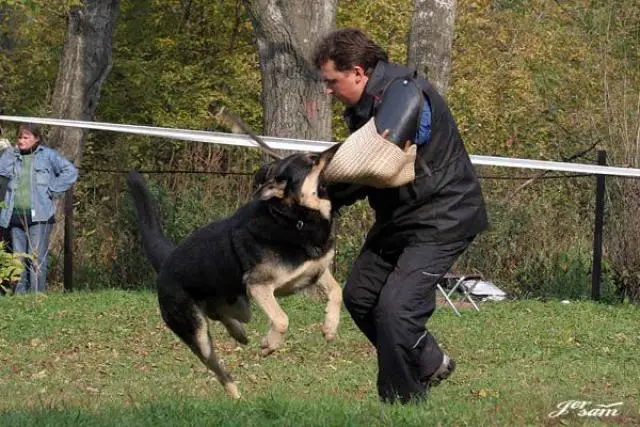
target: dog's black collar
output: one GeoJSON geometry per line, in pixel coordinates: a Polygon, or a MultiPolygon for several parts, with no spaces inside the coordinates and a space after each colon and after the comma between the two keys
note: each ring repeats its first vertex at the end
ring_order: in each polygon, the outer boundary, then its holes
{"type": "Polygon", "coordinates": [[[323,220],[320,213],[301,206],[288,206],[284,208],[277,203],[272,203],[269,208],[273,217],[282,221],[285,223],[294,224],[296,229],[301,232],[307,223],[321,221],[323,220]]]}

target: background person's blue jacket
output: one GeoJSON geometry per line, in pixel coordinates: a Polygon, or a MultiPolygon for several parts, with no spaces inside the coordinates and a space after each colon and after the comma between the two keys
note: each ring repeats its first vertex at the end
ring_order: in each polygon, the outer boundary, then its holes
{"type": "MultiPolygon", "coordinates": [[[[40,145],[32,152],[31,195],[32,221],[37,222],[46,222],[55,214],[55,200],[71,187],[77,178],[77,170],[72,163],[54,150],[46,146],[40,145]]],[[[6,149],[0,157],[0,176],[8,178],[9,180],[2,210],[0,214],[0,227],[8,227],[14,207],[14,198],[18,185],[18,179],[23,164],[22,155],[18,149],[6,149]]]]}

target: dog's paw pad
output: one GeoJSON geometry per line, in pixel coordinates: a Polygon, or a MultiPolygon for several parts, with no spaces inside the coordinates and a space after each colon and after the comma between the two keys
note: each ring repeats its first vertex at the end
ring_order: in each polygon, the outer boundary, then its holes
{"type": "Polygon", "coordinates": [[[269,342],[266,338],[262,340],[261,347],[261,355],[264,357],[276,352],[281,346],[282,345],[274,345],[274,343],[270,342],[269,342]]]}
{"type": "Polygon", "coordinates": [[[329,342],[335,340],[336,336],[336,334],[334,333],[323,333],[325,340],[329,342]]]}
{"type": "Polygon", "coordinates": [[[337,332],[337,328],[333,327],[323,326],[322,331],[323,337],[324,337],[326,341],[333,341],[336,337],[337,332]]]}
{"type": "Polygon", "coordinates": [[[236,399],[240,399],[241,395],[238,389],[236,384],[234,382],[230,382],[225,384],[224,387],[227,393],[231,398],[236,399]]]}
{"type": "Polygon", "coordinates": [[[274,352],[283,346],[285,342],[284,335],[275,331],[271,330],[261,341],[262,354],[266,356],[274,352]]]}
{"type": "Polygon", "coordinates": [[[276,349],[265,347],[264,346],[261,350],[261,356],[265,357],[270,355],[276,351],[276,349]]]}

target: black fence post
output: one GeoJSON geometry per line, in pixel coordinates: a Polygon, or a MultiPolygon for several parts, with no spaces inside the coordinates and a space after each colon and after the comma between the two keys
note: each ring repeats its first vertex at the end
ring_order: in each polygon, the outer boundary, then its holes
{"type": "MultiPolygon", "coordinates": [[[[592,280],[591,297],[594,300],[600,300],[601,282],[601,273],[602,251],[604,217],[605,199],[605,175],[599,174],[596,179],[596,192],[595,215],[593,250],[592,280]]],[[[598,165],[606,165],[606,151],[602,150],[598,150],[597,155],[597,159],[598,165]]]]}
{"type": "Polygon", "coordinates": [[[73,186],[65,193],[64,209],[65,213],[64,228],[64,269],[63,274],[64,286],[64,290],[68,292],[73,290],[73,229],[72,225],[73,215],[73,186]]]}

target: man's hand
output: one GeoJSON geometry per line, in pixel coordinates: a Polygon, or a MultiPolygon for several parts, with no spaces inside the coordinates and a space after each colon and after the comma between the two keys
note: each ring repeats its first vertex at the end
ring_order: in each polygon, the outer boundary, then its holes
{"type": "MultiPolygon", "coordinates": [[[[406,153],[408,153],[410,148],[413,143],[411,140],[407,140],[404,145],[403,150],[406,153]]],[[[390,134],[390,130],[389,129],[385,129],[381,134],[382,138],[387,139],[388,135],[390,134]]]]}

